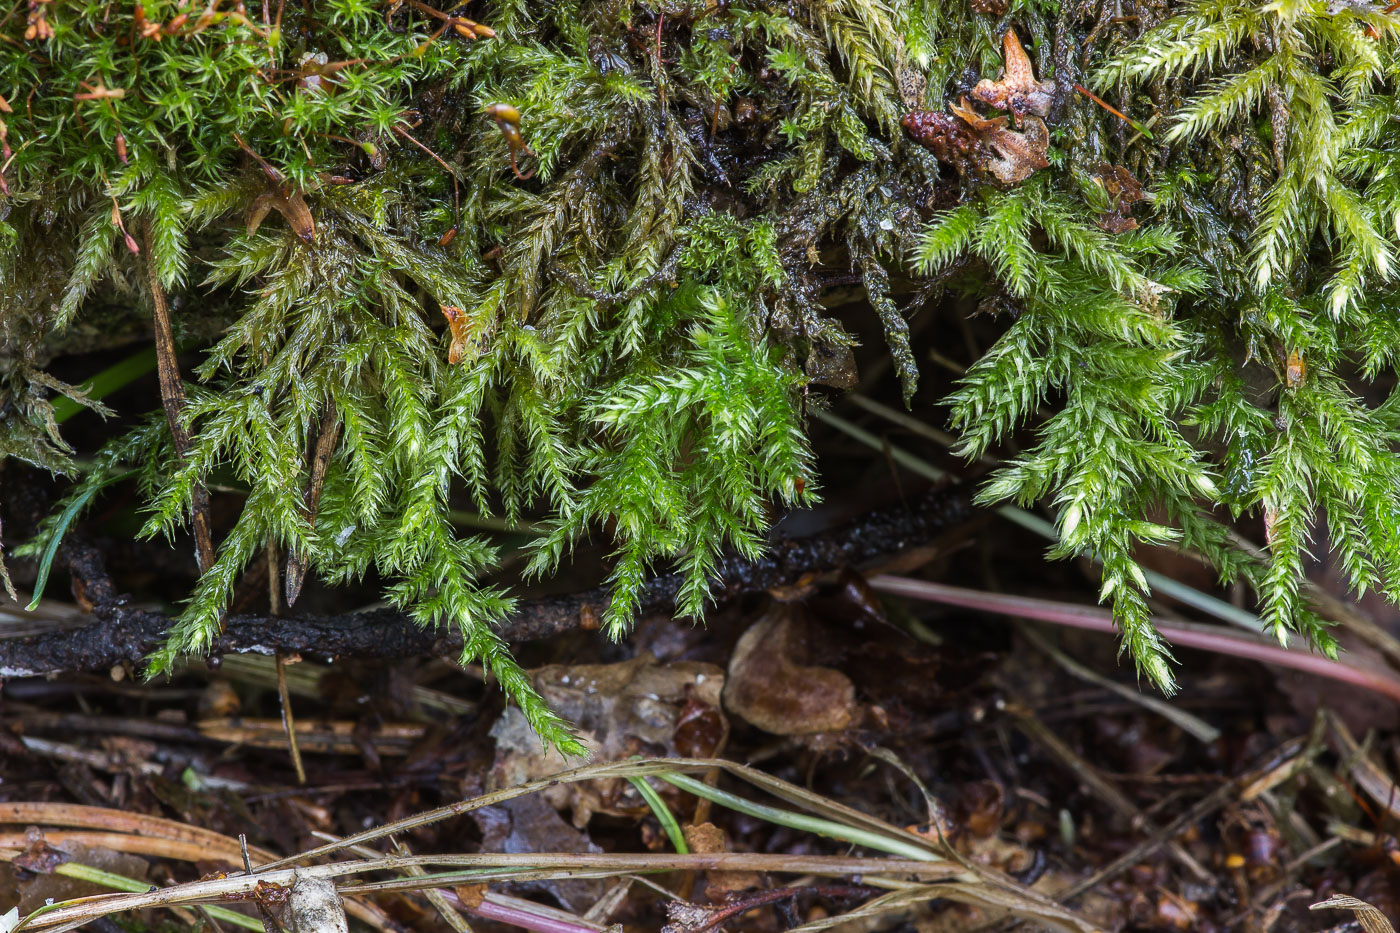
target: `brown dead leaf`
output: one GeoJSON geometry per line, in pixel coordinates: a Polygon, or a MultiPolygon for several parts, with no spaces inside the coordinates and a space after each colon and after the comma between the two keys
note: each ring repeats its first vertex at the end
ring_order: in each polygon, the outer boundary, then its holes
{"type": "Polygon", "coordinates": [[[806,665],[805,622],[805,610],[798,603],[774,602],[763,616],[740,638],[732,655],[723,699],[726,709],[764,731],[779,735],[803,735],[844,730],[851,725],[858,711],[852,681],[838,670],[806,665]]]}
{"type": "MultiPolygon", "coordinates": [[[[520,854],[544,852],[559,853],[598,853],[602,851],[586,833],[569,825],[549,803],[538,795],[527,795],[474,811],[471,816],[482,832],[482,851],[520,854]]],[[[546,879],[524,883],[525,889],[545,892],[571,910],[585,910],[602,896],[605,884],[597,879],[546,879]]]]}
{"type": "Polygon", "coordinates": [[[460,307],[452,305],[442,305],[441,309],[448,322],[451,339],[448,355],[448,365],[456,365],[464,360],[469,362],[477,360],[485,350],[487,341],[486,328],[487,318],[480,315],[470,316],[460,307]]]}
{"type": "Polygon", "coordinates": [[[1032,116],[1024,118],[1021,131],[1008,129],[1006,117],[986,119],[976,113],[964,98],[950,110],[974,132],[983,144],[984,159],[982,167],[1004,184],[1011,185],[1023,181],[1036,170],[1048,166],[1047,152],[1049,140],[1048,128],[1039,117],[1032,116]]]}
{"type": "Polygon", "coordinates": [[[11,860],[12,865],[35,874],[50,874],[70,859],[69,854],[49,845],[42,832],[36,827],[29,827],[26,834],[28,844],[25,850],[11,860]]]}
{"type": "Polygon", "coordinates": [[[267,186],[255,199],[250,207],[247,220],[246,231],[248,235],[254,234],[270,211],[275,210],[282,215],[294,233],[306,243],[312,243],[316,235],[314,218],[301,191],[284,184],[269,179],[267,186]]]}
{"type": "Polygon", "coordinates": [[[1293,350],[1287,356],[1285,362],[1285,380],[1288,388],[1295,388],[1299,386],[1305,381],[1307,373],[1307,367],[1305,359],[1297,350],[1293,350]]]}
{"type": "Polygon", "coordinates": [[[974,99],[1003,110],[1009,110],[1019,118],[1027,114],[1047,117],[1056,87],[1055,81],[1036,81],[1033,67],[1014,29],[1009,29],[1003,39],[1004,71],[997,81],[984,79],[971,91],[974,99]]]}

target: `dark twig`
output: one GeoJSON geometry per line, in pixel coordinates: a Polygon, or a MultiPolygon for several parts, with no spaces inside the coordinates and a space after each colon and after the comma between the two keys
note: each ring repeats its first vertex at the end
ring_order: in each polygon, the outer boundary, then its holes
{"type": "MultiPolygon", "coordinates": [[[[322,416],[319,433],[311,457],[310,477],[305,496],[308,524],[314,528],[319,503],[328,467],[334,452],[340,432],[340,420],[334,399],[328,401],[322,416]]],[[[285,578],[285,599],[288,610],[296,603],[304,582],[305,570],[305,557],[294,550],[288,554],[285,578]]]]}
{"type": "MultiPolygon", "coordinates": [[[[761,561],[751,563],[733,556],[722,561],[714,599],[719,605],[778,586],[789,585],[806,576],[852,566],[933,541],[960,528],[974,514],[963,490],[934,490],[913,503],[912,511],[901,508],[876,510],[843,527],[806,538],[776,540],[761,561]]],[[[299,653],[308,658],[343,657],[387,660],[431,654],[454,655],[460,652],[460,634],[451,626],[425,631],[399,612],[386,609],[335,616],[302,616],[236,615],[226,618],[224,631],[213,643],[213,653],[299,653]]],[[[95,607],[96,620],[91,625],[14,639],[0,639],[0,669],[34,675],[83,670],[104,670],[121,661],[137,661],[162,644],[173,621],[169,615],[126,606],[116,599],[95,607]]],[[[604,587],[576,594],[524,600],[502,628],[502,637],[515,642],[537,640],[577,628],[585,618],[597,619],[610,596],[604,587]]],[[[644,585],[640,610],[644,614],[671,610],[683,583],[682,575],[670,573],[654,576],[644,585]]]]}
{"type": "MultiPolygon", "coordinates": [[[[154,264],[153,245],[150,222],[143,219],[144,263],[152,299],[158,375],[162,402],[171,430],[177,457],[184,460],[190,444],[189,433],[180,419],[186,400],[179,368],[168,297],[154,264]]],[[[201,574],[214,563],[214,553],[208,493],[202,483],[196,483],[192,492],[193,529],[196,543],[196,558],[201,574]]]]}

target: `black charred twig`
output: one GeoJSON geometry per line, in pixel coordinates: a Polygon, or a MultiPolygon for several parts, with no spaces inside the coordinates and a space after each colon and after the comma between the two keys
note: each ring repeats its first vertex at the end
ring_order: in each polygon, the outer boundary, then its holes
{"type": "MultiPolygon", "coordinates": [[[[776,540],[763,560],[753,563],[732,556],[722,562],[714,598],[719,605],[830,570],[849,567],[928,543],[962,527],[974,514],[965,491],[935,490],[913,503],[913,509],[893,508],[874,511],[843,527],[805,538],[776,540]]],[[[460,636],[451,626],[427,631],[397,611],[387,609],[333,616],[232,615],[226,618],[223,632],[214,642],[213,653],[299,653],[309,658],[371,658],[387,660],[432,654],[453,656],[460,651],[460,636]]],[[[96,621],[83,627],[0,641],[0,669],[34,675],[71,671],[105,670],[122,661],[137,662],[162,644],[174,620],[167,614],[125,607],[117,597],[95,607],[96,621]]],[[[599,588],[577,594],[545,597],[522,602],[500,631],[505,639],[516,642],[537,640],[577,628],[586,619],[597,619],[608,598],[608,589],[599,588]]],[[[671,611],[684,577],[671,573],[653,576],[643,588],[641,614],[671,611]]]]}
{"type": "MultiPolygon", "coordinates": [[[[190,442],[189,435],[181,419],[186,400],[179,368],[168,297],[153,261],[153,240],[149,220],[143,220],[144,262],[152,299],[158,375],[162,402],[171,430],[177,457],[182,459],[186,457],[190,442]]],[[[195,484],[192,495],[193,526],[198,567],[202,574],[214,563],[214,553],[208,493],[203,484],[195,484]]]]}

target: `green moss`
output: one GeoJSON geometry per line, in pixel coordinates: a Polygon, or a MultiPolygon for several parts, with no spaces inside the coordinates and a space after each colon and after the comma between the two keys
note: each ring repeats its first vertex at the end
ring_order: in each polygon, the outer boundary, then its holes
{"type": "Polygon", "coordinates": [[[426,625],[453,624],[547,737],[568,741],[493,633],[512,597],[479,581],[498,564],[494,547],[448,523],[448,496],[464,488],[484,514],[544,516],[530,570],[549,574],[584,537],[605,532],[614,549],[608,632],[626,631],[647,568],[674,560],[686,575],[679,612],[701,614],[720,551],[760,552],[772,501],[797,506],[817,488],[802,417],[805,355],[838,351],[853,340],[821,306],[808,274],[823,261],[859,269],[908,400],[917,386],[917,357],[898,297],[910,277],[954,286],[1016,316],[948,402],[967,455],[984,453],[1030,422],[1040,433],[984,487],[984,499],[1053,502],[1063,540],[1056,554],[1094,556],[1139,670],[1170,686],[1136,554],[1142,543],[1179,543],[1253,586],[1275,631],[1301,628],[1325,651],[1333,644],[1300,595],[1302,565],[1319,514],[1356,586],[1397,589],[1397,405],[1362,402],[1394,382],[1396,180],[1394,17],[1363,5],[1209,0],[1112,19],[1109,5],[1015,3],[1002,17],[929,0],[491,2],[465,8],[342,0],[244,6],[25,1],[0,27],[6,194],[0,196],[0,322],[7,345],[0,454],[71,472],[47,399],[76,392],[43,374],[44,355],[113,301],[146,302],[144,263],[182,303],[177,327],[213,307],[229,320],[188,386],[191,451],[179,460],[159,416],[100,451],[74,495],[136,465],[149,503],[146,534],[170,533],[188,522],[195,491],[217,471],[247,485],[248,497],[154,665],[207,648],[239,575],[270,539],[332,583],[376,571],[393,601],[426,625]],[[1030,46],[1038,77],[1056,82],[1047,167],[1010,186],[989,175],[990,142],[943,165],[901,131],[904,112],[956,102],[972,75],[995,79],[1008,26],[1030,46]],[[313,524],[307,508],[308,444],[330,411],[341,427],[313,524]],[[1271,546],[1261,561],[1233,547],[1228,517],[1264,513],[1271,546]],[[1113,165],[1136,175],[1154,198],[1135,210],[1107,193],[1113,165]],[[442,306],[461,308],[463,361],[449,365],[442,306]],[[483,112],[490,103],[517,107],[524,149],[483,112]],[[1090,87],[1155,135],[1149,139],[1087,96],[1090,87]]]}

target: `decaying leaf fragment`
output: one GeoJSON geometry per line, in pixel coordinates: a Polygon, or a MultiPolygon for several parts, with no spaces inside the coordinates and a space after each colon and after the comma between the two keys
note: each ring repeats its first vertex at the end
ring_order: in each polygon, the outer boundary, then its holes
{"type": "Polygon", "coordinates": [[[1138,222],[1130,216],[1132,207],[1147,197],[1140,182],[1123,166],[1101,163],[1096,169],[1092,177],[1094,184],[1107,195],[1111,209],[1096,217],[1096,225],[1108,233],[1117,234],[1139,228],[1138,222]]]}
{"type": "Polygon", "coordinates": [[[990,175],[1003,184],[1011,185],[1023,181],[1036,170],[1048,166],[1047,152],[1049,141],[1048,128],[1038,116],[1023,117],[1021,130],[1008,129],[1008,117],[982,118],[964,98],[951,108],[951,115],[928,111],[916,111],[905,116],[901,123],[912,138],[927,148],[941,161],[954,166],[961,174],[970,171],[990,175]]]}
{"type": "Polygon", "coordinates": [[[447,360],[450,365],[456,365],[464,360],[473,361],[480,357],[486,346],[485,324],[481,317],[472,318],[460,307],[452,305],[442,305],[441,309],[448,323],[451,340],[447,360]]]}
{"type": "Polygon", "coordinates": [[[1005,34],[1003,42],[1004,70],[999,80],[982,79],[972,91],[973,98],[998,109],[1010,111],[1019,118],[1031,114],[1041,117],[1047,117],[1056,87],[1055,81],[1036,81],[1032,64],[1013,28],[1005,34]]]}
{"type": "Polygon", "coordinates": [[[986,148],[992,151],[986,155],[983,167],[1004,184],[1015,184],[1027,179],[1035,170],[1048,166],[1047,152],[1049,140],[1048,130],[1043,120],[1034,116],[1023,118],[1021,131],[1007,129],[1007,117],[983,119],[969,106],[965,98],[950,109],[954,114],[971,128],[986,148]]]}
{"type": "Polygon", "coordinates": [[[275,209],[281,214],[295,234],[306,243],[313,243],[315,236],[315,225],[314,218],[301,191],[289,185],[269,179],[266,189],[257,196],[250,207],[246,227],[248,235],[255,233],[269,212],[275,209]]]}
{"type": "Polygon", "coordinates": [[[776,735],[803,735],[844,730],[855,720],[858,710],[852,681],[838,670],[805,664],[805,642],[798,614],[803,612],[800,603],[775,601],[767,612],[740,638],[731,657],[723,698],[726,709],[760,729],[776,735]]]}
{"type": "Polygon", "coordinates": [[[1295,349],[1286,356],[1284,368],[1287,388],[1297,388],[1305,381],[1307,373],[1307,364],[1301,353],[1295,349]]]}
{"type": "MultiPolygon", "coordinates": [[[[720,709],[725,674],[718,666],[695,662],[660,663],[648,652],[630,660],[613,664],[545,666],[532,673],[532,685],[551,707],[572,724],[594,761],[617,761],[639,753],[664,757],[715,757],[727,741],[728,725],[720,709]]],[[[554,748],[545,748],[517,706],[508,707],[490,732],[496,743],[496,759],[489,784],[493,787],[506,787],[554,773],[572,765],[554,748]]],[[[594,813],[634,816],[649,809],[626,779],[612,778],[550,788],[540,796],[558,810],[572,809],[575,827],[585,827],[594,813]]]]}

